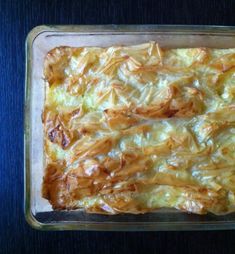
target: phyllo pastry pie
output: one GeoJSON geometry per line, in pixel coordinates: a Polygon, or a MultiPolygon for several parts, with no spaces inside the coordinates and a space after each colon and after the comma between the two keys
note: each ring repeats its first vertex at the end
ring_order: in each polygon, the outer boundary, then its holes
{"type": "Polygon", "coordinates": [[[186,48],[170,49],[161,48],[155,41],[133,46],[114,46],[106,48],[90,47],[79,48],[59,47],[52,50],[46,56],[44,69],[45,83],[45,103],[43,112],[45,169],[42,191],[43,198],[48,199],[54,209],[84,209],[88,212],[109,214],[126,213],[136,214],[150,212],[160,208],[175,208],[180,210],[198,214],[212,213],[221,214],[232,212],[235,207],[235,60],[235,49],[186,48]]]}

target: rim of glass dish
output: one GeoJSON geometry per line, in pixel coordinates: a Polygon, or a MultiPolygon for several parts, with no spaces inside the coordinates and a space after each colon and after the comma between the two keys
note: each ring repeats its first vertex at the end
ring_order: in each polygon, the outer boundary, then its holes
{"type": "Polygon", "coordinates": [[[207,35],[211,34],[216,35],[225,35],[235,36],[235,26],[193,25],[155,25],[151,24],[147,25],[113,25],[41,25],[35,27],[28,33],[25,44],[25,54],[26,58],[25,63],[25,80],[24,115],[24,210],[25,218],[29,225],[36,229],[43,230],[86,230],[109,231],[153,231],[202,230],[224,230],[235,229],[235,221],[217,222],[181,222],[126,222],[122,223],[118,222],[105,222],[105,224],[101,222],[67,222],[41,223],[34,217],[30,209],[31,205],[30,162],[30,142],[31,138],[30,134],[31,128],[30,123],[31,103],[31,88],[30,84],[32,79],[31,75],[32,69],[32,45],[34,40],[42,33],[46,32],[94,34],[106,34],[104,33],[119,34],[127,33],[131,34],[138,33],[144,34],[155,33],[165,33],[181,35],[185,34],[189,35],[207,35]]]}

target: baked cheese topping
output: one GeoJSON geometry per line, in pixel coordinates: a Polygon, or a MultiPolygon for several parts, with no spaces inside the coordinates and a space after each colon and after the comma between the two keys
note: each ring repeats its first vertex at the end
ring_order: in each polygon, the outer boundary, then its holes
{"type": "Polygon", "coordinates": [[[61,47],[53,49],[46,57],[44,69],[46,98],[43,115],[44,134],[45,170],[42,193],[44,198],[48,199],[54,209],[84,209],[88,212],[109,214],[126,213],[143,213],[153,211],[159,208],[173,208],[199,214],[210,212],[217,214],[233,212],[235,205],[235,49],[211,49],[207,48],[163,49],[155,42],[151,42],[134,46],[115,46],[107,48],[89,47],[81,48],[61,47]]]}

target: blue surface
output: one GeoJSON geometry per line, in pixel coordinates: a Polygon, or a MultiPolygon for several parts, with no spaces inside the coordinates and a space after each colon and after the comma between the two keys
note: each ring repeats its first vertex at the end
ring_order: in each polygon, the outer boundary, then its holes
{"type": "Polygon", "coordinates": [[[160,24],[202,24],[235,25],[235,1],[230,0],[220,1],[211,0],[177,1],[129,1],[125,0],[113,1],[94,0],[60,1],[53,0],[47,1],[28,1],[0,0],[0,101],[0,142],[1,146],[0,159],[0,253],[54,253],[102,253],[141,253],[144,249],[145,253],[185,253],[227,253],[235,253],[235,231],[205,232],[141,232],[132,233],[92,232],[41,232],[31,229],[25,221],[23,210],[23,106],[25,61],[24,46],[26,35],[33,27],[43,24],[143,24],[151,23],[160,24]]]}

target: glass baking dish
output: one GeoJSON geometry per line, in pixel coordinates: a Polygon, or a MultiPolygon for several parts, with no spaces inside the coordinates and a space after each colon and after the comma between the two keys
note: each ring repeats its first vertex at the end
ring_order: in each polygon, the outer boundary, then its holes
{"type": "Polygon", "coordinates": [[[173,48],[186,47],[199,47],[226,48],[235,47],[235,27],[207,26],[183,26],[161,25],[100,25],[98,26],[39,26],[33,29],[29,34],[26,41],[26,71],[25,94],[25,127],[24,131],[25,149],[24,153],[25,157],[25,162],[24,166],[25,174],[25,213],[26,219],[30,225],[37,229],[50,230],[114,230],[137,231],[150,230],[154,231],[165,230],[202,230],[235,229],[235,213],[219,216],[210,214],[206,215],[199,215],[189,214],[174,210],[161,209],[153,213],[141,215],[103,215],[87,214],[81,210],[75,211],[53,211],[48,201],[41,197],[41,187],[43,175],[43,127],[41,121],[41,114],[44,102],[43,64],[46,53],[53,48],[62,45],[78,47],[82,46],[97,46],[102,47],[114,45],[124,45],[137,44],[152,40],[156,41],[163,47],[173,48]]]}

